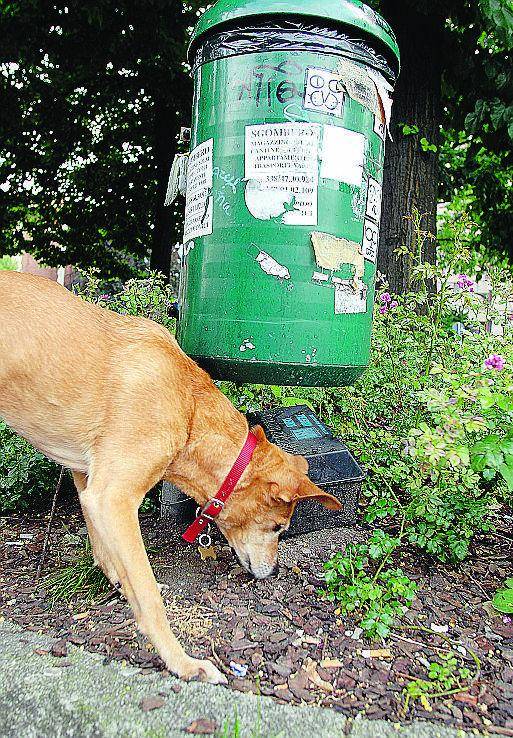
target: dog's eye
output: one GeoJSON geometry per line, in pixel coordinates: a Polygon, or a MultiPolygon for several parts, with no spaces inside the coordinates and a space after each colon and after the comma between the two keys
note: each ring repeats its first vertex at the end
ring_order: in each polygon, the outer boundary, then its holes
{"type": "Polygon", "coordinates": [[[273,528],[273,532],[281,532],[284,528],[284,526],[279,524],[276,524],[273,528]]]}

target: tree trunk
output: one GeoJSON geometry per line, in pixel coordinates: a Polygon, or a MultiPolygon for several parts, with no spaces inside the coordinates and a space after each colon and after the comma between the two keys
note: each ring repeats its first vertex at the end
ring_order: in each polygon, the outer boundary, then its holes
{"type": "MultiPolygon", "coordinates": [[[[401,293],[415,287],[411,283],[411,263],[407,256],[393,253],[397,248],[407,246],[411,249],[415,240],[413,223],[409,218],[417,210],[422,216],[422,229],[436,236],[436,229],[439,165],[437,152],[423,151],[421,139],[426,139],[428,144],[438,145],[441,116],[441,95],[442,53],[444,37],[444,17],[430,10],[427,14],[417,11],[402,0],[383,0],[382,12],[396,33],[401,53],[402,69],[395,93],[391,130],[394,141],[388,141],[384,173],[383,196],[383,210],[378,267],[386,276],[392,292],[401,293]],[[418,126],[419,133],[404,136],[403,125],[418,126]]],[[[423,248],[423,259],[434,263],[436,255],[435,240],[427,238],[423,248]]]]}

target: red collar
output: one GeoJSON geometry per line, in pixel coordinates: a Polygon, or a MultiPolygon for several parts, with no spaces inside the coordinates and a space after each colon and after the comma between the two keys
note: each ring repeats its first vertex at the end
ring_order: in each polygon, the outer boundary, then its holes
{"type": "Polygon", "coordinates": [[[210,500],[204,507],[182,537],[186,541],[193,544],[200,534],[204,533],[208,526],[222,511],[226,502],[233,492],[236,486],[250,462],[258,442],[256,436],[250,431],[243,447],[238,457],[215,497],[210,500]]]}

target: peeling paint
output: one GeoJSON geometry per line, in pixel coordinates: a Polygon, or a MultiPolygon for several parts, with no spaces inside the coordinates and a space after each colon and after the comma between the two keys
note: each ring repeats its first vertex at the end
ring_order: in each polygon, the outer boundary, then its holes
{"type": "Polygon", "coordinates": [[[356,291],[358,284],[358,280],[362,281],[365,271],[365,262],[362,245],[357,243],[343,238],[339,238],[332,235],[318,232],[312,232],[311,238],[315,254],[316,262],[318,267],[334,271],[338,270],[344,265],[352,265],[355,269],[353,283],[356,291]]]}
{"type": "Polygon", "coordinates": [[[179,245],[178,249],[178,253],[182,261],[186,259],[190,252],[194,249],[195,245],[195,241],[191,240],[186,242],[179,245]]]}
{"type": "Polygon", "coordinates": [[[243,352],[250,350],[255,350],[256,346],[252,343],[250,339],[245,339],[241,345],[240,347],[240,351],[243,352]]]}
{"type": "Polygon", "coordinates": [[[313,281],[318,282],[325,283],[329,282],[329,275],[321,272],[314,272],[312,277],[313,281]]]}
{"type": "Polygon", "coordinates": [[[266,274],[282,279],[290,279],[290,273],[287,267],[280,264],[272,257],[267,253],[261,250],[259,254],[256,258],[256,260],[259,264],[261,268],[266,274]]]}

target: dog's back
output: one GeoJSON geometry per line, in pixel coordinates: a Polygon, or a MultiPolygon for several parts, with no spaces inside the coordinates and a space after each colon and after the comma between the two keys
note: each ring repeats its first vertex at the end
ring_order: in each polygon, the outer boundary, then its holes
{"type": "Polygon", "coordinates": [[[14,272],[0,272],[0,417],[50,457],[74,469],[86,469],[89,451],[114,414],[119,415],[129,404],[134,385],[148,384],[152,374],[163,371],[171,372],[168,382],[173,380],[173,365],[183,363],[186,359],[167,332],[162,327],[143,318],[123,316],[85,302],[50,280],[14,272]]]}

